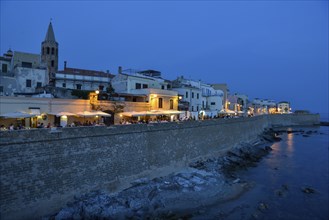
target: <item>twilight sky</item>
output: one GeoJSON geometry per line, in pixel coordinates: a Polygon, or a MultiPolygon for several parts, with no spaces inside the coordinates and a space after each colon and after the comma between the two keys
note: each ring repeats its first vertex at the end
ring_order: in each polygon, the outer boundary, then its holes
{"type": "Polygon", "coordinates": [[[328,113],[328,68],[328,1],[154,1],[7,1],[1,0],[1,28],[0,49],[1,55],[10,48],[15,51],[40,53],[41,43],[45,37],[47,28],[51,17],[56,39],[59,44],[59,69],[63,69],[63,61],[67,61],[69,67],[107,71],[116,74],[119,65],[126,69],[153,69],[161,71],[163,78],[174,79],[181,75],[208,83],[227,83],[232,93],[247,94],[250,99],[256,98],[271,99],[278,101],[290,101],[293,110],[306,109],[316,113],[328,113]]]}

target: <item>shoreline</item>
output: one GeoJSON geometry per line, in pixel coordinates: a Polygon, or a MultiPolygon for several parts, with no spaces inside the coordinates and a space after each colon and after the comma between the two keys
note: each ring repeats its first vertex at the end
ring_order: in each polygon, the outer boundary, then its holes
{"type": "Polygon", "coordinates": [[[187,168],[163,177],[158,177],[151,180],[144,178],[138,179],[131,183],[132,186],[116,193],[109,193],[105,190],[88,193],[79,197],[75,197],[75,200],[70,202],[58,212],[49,216],[42,219],[66,219],[70,218],[81,219],[107,218],[120,219],[132,218],[137,219],[156,218],[160,219],[181,218],[192,217],[194,212],[216,203],[226,203],[238,199],[252,187],[251,183],[247,183],[242,181],[233,174],[237,171],[253,166],[272,150],[270,146],[273,142],[281,140],[277,136],[275,131],[270,129],[266,131],[256,140],[252,143],[243,143],[218,158],[209,158],[205,160],[199,160],[190,164],[187,168]]]}

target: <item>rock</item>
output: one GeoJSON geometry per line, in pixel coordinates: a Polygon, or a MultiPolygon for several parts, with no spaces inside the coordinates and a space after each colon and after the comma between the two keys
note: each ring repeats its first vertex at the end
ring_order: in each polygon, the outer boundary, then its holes
{"type": "Polygon", "coordinates": [[[134,199],[130,201],[129,204],[129,208],[133,210],[134,211],[136,211],[143,208],[143,207],[147,207],[149,203],[149,200],[147,199],[134,199]]]}
{"type": "Polygon", "coordinates": [[[267,210],[268,209],[268,205],[265,203],[259,203],[258,208],[258,210],[263,211],[267,210]]]}
{"type": "Polygon", "coordinates": [[[148,183],[150,180],[147,178],[141,178],[139,179],[138,179],[132,182],[131,185],[134,186],[144,185],[148,183]]]}
{"type": "Polygon", "coordinates": [[[68,219],[72,219],[73,214],[74,212],[74,208],[66,208],[62,209],[55,217],[55,220],[61,220],[68,219]]]}
{"type": "Polygon", "coordinates": [[[187,180],[181,177],[174,177],[174,179],[177,183],[178,184],[183,187],[192,187],[193,185],[192,181],[191,183],[190,180],[187,180]]]}
{"type": "Polygon", "coordinates": [[[283,192],[280,190],[276,190],[276,194],[281,197],[283,196],[283,192]]]}
{"type": "Polygon", "coordinates": [[[304,187],[300,190],[303,190],[301,191],[307,194],[312,194],[316,192],[313,188],[309,187],[304,187]]]}
{"type": "Polygon", "coordinates": [[[234,184],[241,182],[240,181],[240,179],[238,178],[234,180],[233,183],[234,184]]]}
{"type": "Polygon", "coordinates": [[[258,219],[259,217],[260,216],[256,213],[253,213],[251,216],[253,217],[251,218],[258,219]]]}
{"type": "Polygon", "coordinates": [[[282,189],[287,190],[288,190],[288,185],[286,184],[282,184],[281,188],[282,186],[282,189]]]}
{"type": "Polygon", "coordinates": [[[194,191],[199,192],[203,190],[203,188],[199,186],[194,186],[193,189],[194,191]]]}
{"type": "Polygon", "coordinates": [[[193,177],[189,180],[193,183],[191,184],[200,185],[205,184],[205,180],[197,176],[191,176],[193,177]]]}

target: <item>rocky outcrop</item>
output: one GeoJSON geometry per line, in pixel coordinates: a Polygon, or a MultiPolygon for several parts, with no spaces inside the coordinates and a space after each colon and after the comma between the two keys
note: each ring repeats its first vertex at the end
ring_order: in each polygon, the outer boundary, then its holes
{"type": "Polygon", "coordinates": [[[223,156],[216,158],[210,158],[194,162],[185,170],[163,177],[156,178],[151,180],[144,178],[138,179],[131,183],[131,187],[117,193],[112,194],[105,191],[97,191],[89,193],[80,197],[76,197],[74,201],[69,203],[57,213],[44,219],[141,219],[172,219],[188,217],[186,214],[218,201],[225,201],[234,198],[245,191],[249,185],[234,177],[234,171],[254,165],[272,149],[267,145],[271,142],[279,140],[275,132],[268,130],[254,143],[242,143],[237,147],[229,151],[223,156]]]}

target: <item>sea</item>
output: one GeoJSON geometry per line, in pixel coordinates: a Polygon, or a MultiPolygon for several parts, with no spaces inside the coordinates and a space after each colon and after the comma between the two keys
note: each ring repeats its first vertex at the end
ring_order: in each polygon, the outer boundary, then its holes
{"type": "MultiPolygon", "coordinates": [[[[240,197],[231,201],[207,207],[198,215],[194,216],[193,219],[220,219],[231,220],[242,219],[281,220],[329,220],[329,180],[328,176],[329,172],[329,126],[311,126],[309,127],[292,127],[287,129],[293,132],[283,132],[280,136],[282,140],[275,143],[271,146],[273,150],[259,162],[256,166],[237,172],[237,177],[242,182],[248,183],[249,187],[240,197]]],[[[323,115],[320,121],[328,121],[327,115],[323,115]]]]}

